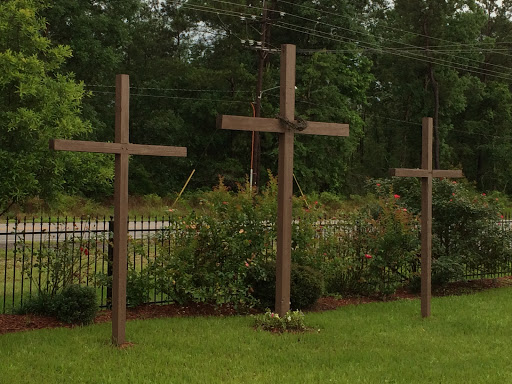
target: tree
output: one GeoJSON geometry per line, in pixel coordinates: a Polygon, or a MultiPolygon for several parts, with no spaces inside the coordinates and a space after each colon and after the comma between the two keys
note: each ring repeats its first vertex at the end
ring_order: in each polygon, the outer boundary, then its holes
{"type": "MultiPolygon", "coordinates": [[[[46,27],[45,20],[38,15],[47,6],[43,0],[8,0],[0,3],[0,175],[0,212],[4,212],[10,204],[22,202],[29,197],[36,195],[50,197],[63,188],[66,181],[65,175],[72,173],[66,163],[74,157],[64,157],[51,154],[48,147],[48,140],[53,137],[65,138],[82,137],[91,131],[91,126],[80,118],[81,102],[85,94],[82,84],[76,83],[71,75],[63,74],[60,69],[67,58],[71,56],[70,48],[62,45],[54,46],[44,33],[46,27]]],[[[77,165],[87,164],[87,160],[81,160],[77,165]]],[[[87,178],[86,174],[79,182],[83,183],[87,178]]],[[[107,174],[106,179],[111,177],[107,174]]]]}

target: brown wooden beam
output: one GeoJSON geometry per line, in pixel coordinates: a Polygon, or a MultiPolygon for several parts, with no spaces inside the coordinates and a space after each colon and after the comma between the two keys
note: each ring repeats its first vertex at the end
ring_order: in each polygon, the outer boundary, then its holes
{"type": "Polygon", "coordinates": [[[394,169],[390,169],[389,172],[390,176],[399,177],[426,177],[430,176],[438,178],[462,178],[463,176],[462,170],[431,170],[431,171],[424,169],[415,169],[399,168],[394,169]]]}
{"type": "Polygon", "coordinates": [[[117,154],[140,155],[158,156],[181,157],[187,157],[187,147],[175,147],[152,145],[148,145],[125,143],[111,143],[87,141],[56,139],[51,139],[49,145],[50,149],[60,151],[90,152],[99,153],[117,154]]]}
{"type": "MultiPolygon", "coordinates": [[[[112,344],[119,346],[125,343],[126,311],[126,294],[127,264],[128,200],[128,178],[129,156],[127,153],[116,153],[115,159],[114,202],[114,246],[113,277],[112,290],[113,294],[112,303],[112,344]]],[[[115,138],[116,142],[126,146],[129,142],[129,79],[128,75],[118,75],[116,78],[116,105],[115,138]]]]}
{"type": "MultiPolygon", "coordinates": [[[[283,133],[287,131],[280,120],[275,118],[260,118],[226,115],[219,115],[217,118],[217,128],[230,130],[253,131],[283,133]]],[[[347,124],[312,122],[307,121],[307,128],[301,131],[293,131],[297,134],[337,136],[349,136],[349,125],[347,124]]]]}

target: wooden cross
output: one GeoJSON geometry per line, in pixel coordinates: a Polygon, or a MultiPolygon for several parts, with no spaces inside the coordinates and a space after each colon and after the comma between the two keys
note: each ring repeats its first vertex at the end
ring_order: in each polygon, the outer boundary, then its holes
{"type": "Polygon", "coordinates": [[[129,75],[116,75],[116,109],[115,132],[115,143],[67,140],[50,140],[50,149],[64,151],[93,152],[115,154],[114,212],[114,244],[113,277],[112,324],[112,343],[120,347],[125,341],[126,301],[127,252],[128,214],[128,167],[130,155],[140,155],[186,157],[188,150],[184,147],[141,145],[129,143],[129,75]]]}
{"type": "Polygon", "coordinates": [[[217,127],[222,129],[279,133],[278,187],[277,247],[276,274],[276,293],[275,310],[282,316],[290,309],[291,246],[292,216],[293,172],[294,138],[294,133],[337,136],[348,136],[350,127],[346,124],[307,122],[307,126],[301,130],[295,130],[282,121],[287,121],[297,124],[295,120],[295,75],[296,47],[292,45],[281,45],[280,91],[280,119],[245,117],[224,115],[218,117],[217,127]]]}
{"type": "Polygon", "coordinates": [[[422,156],[421,169],[406,169],[400,168],[394,169],[390,169],[390,175],[401,177],[422,177],[422,187],[421,192],[422,196],[421,213],[421,313],[423,317],[429,317],[431,314],[431,274],[432,232],[432,183],[433,177],[444,178],[461,178],[463,175],[461,170],[433,170],[432,164],[433,124],[432,118],[425,117],[422,121],[422,156]]]}

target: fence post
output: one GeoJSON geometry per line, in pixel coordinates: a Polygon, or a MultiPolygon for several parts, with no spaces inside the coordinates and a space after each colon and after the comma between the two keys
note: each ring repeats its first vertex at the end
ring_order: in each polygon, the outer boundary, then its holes
{"type": "MultiPolygon", "coordinates": [[[[108,259],[107,274],[109,281],[112,277],[113,273],[113,256],[114,252],[113,245],[114,225],[114,221],[112,216],[110,216],[110,220],[108,224],[108,259]]],[[[112,309],[112,281],[107,286],[107,293],[106,304],[107,308],[112,309]]]]}

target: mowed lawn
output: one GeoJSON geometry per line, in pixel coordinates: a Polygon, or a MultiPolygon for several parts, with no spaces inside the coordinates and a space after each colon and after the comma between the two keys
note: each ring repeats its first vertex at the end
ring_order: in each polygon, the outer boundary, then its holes
{"type": "Polygon", "coordinates": [[[127,337],[135,346],[120,350],[109,345],[110,323],[72,329],[53,329],[0,335],[0,383],[378,383],[512,383],[512,287],[491,290],[467,296],[434,298],[431,319],[421,319],[418,299],[344,307],[334,311],[306,314],[306,320],[316,331],[304,334],[272,334],[251,329],[251,317],[211,318],[174,318],[132,321],[127,324],[127,337]]]}

